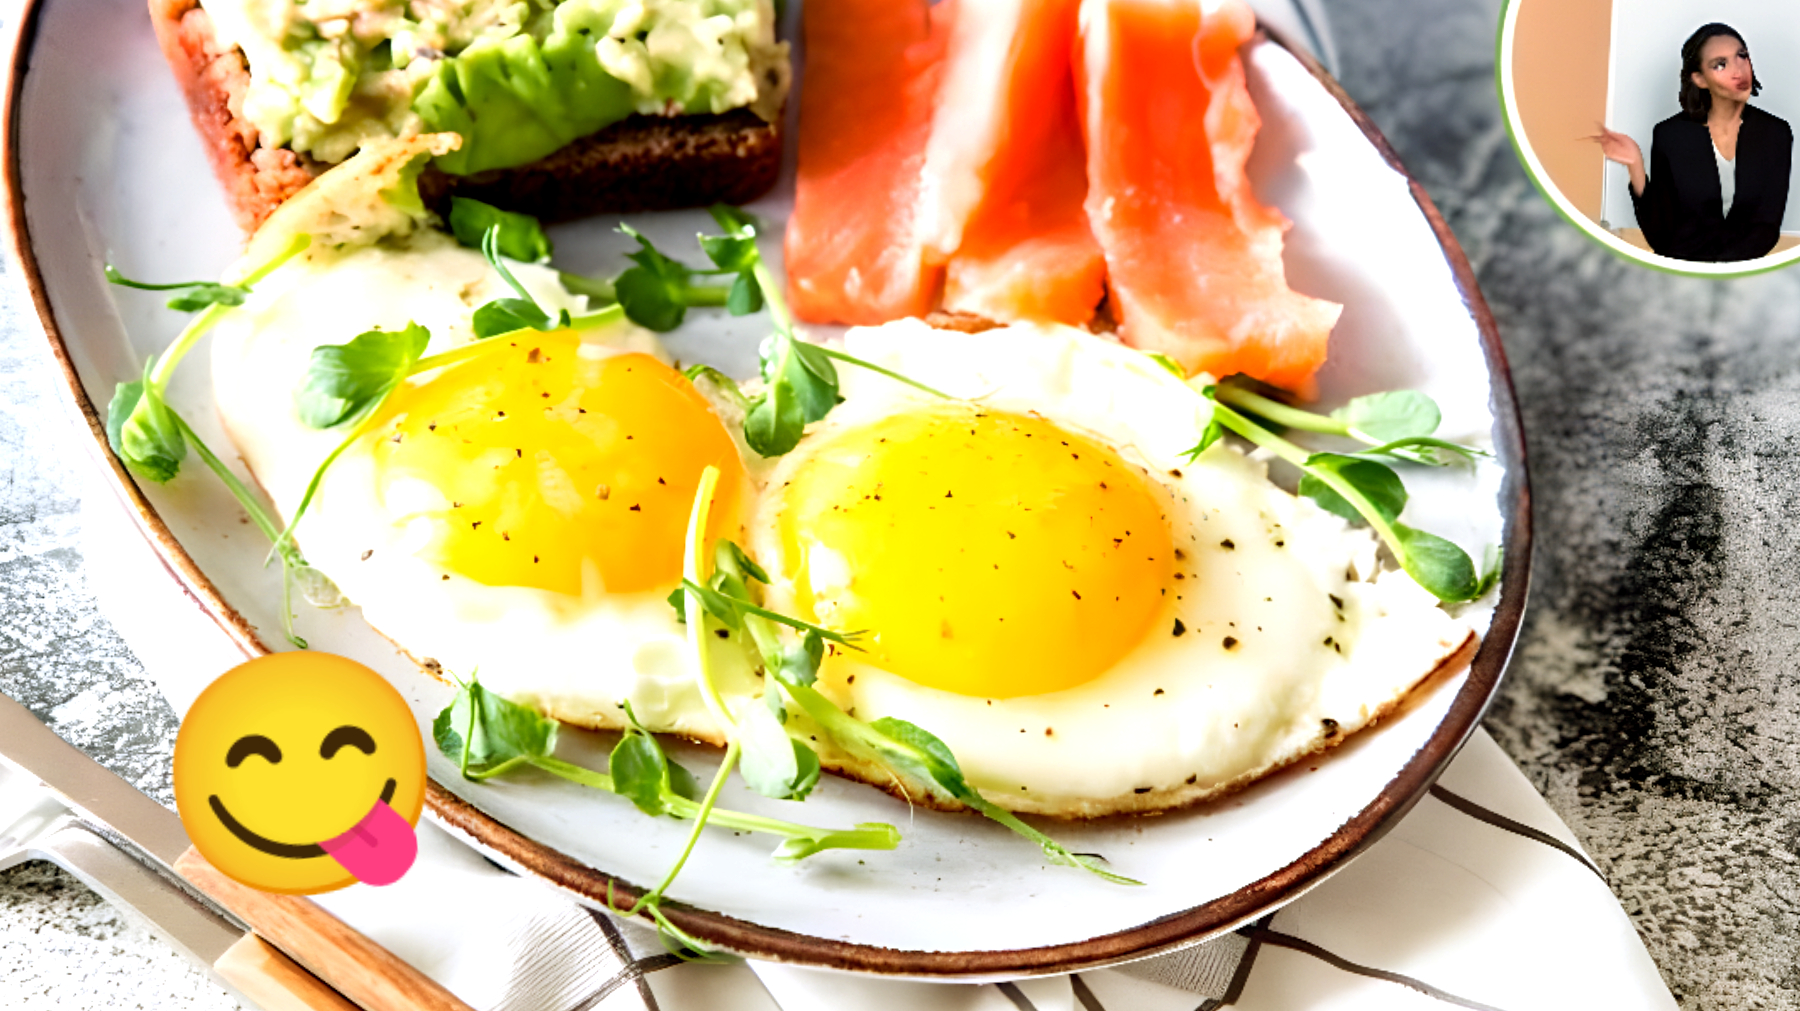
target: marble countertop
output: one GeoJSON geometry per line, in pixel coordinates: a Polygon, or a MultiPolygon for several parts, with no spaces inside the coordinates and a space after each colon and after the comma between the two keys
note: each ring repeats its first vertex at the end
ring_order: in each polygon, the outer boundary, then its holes
{"type": "MultiPolygon", "coordinates": [[[[1792,521],[1800,495],[1800,268],[1723,283],[1654,273],[1616,258],[1566,224],[1536,191],[1514,156],[1499,111],[1492,72],[1499,0],[1340,0],[1327,4],[1348,92],[1361,102],[1441,208],[1468,254],[1499,323],[1526,422],[1538,539],[1532,599],[1516,660],[1486,725],[1581,840],[1619,897],[1683,1008],[1712,1010],[1800,1006],[1800,677],[1800,622],[1785,605],[1800,600],[1800,543],[1792,521]]],[[[150,795],[169,803],[173,714],[94,603],[79,552],[80,461],[40,335],[10,263],[0,293],[0,688],[150,795]]],[[[0,875],[0,1005],[53,1007],[232,1007],[231,998],[52,867],[31,864],[0,875]]]]}

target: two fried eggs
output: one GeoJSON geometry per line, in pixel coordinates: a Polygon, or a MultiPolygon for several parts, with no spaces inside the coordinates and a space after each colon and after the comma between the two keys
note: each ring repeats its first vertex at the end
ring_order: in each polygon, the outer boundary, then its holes
{"type": "MultiPolygon", "coordinates": [[[[630,325],[506,338],[490,353],[406,383],[330,471],[297,534],[310,562],[334,580],[372,625],[428,667],[479,674],[488,687],[572,724],[616,729],[626,703],[649,729],[724,743],[695,686],[695,659],[666,597],[678,582],[686,522],[702,468],[722,472],[711,535],[738,540],[771,576],[765,605],[836,630],[868,630],[862,651],[832,650],[821,667],[819,688],[858,718],[902,717],[943,739],[977,789],[1005,808],[1068,817],[1167,809],[1228,790],[1360,730],[1471,643],[1474,634],[1402,573],[1379,569],[1373,535],[1271,485],[1262,462],[1220,442],[1191,462],[1184,456],[1210,419],[1207,400],[1142,354],[1072,328],[1019,326],[964,335],[909,321],[848,332],[846,351],[952,395],[941,400],[855,366],[839,367],[843,401],[786,456],[766,461],[744,447],[733,402],[676,371],[653,336],[630,325]]],[[[291,398],[314,347],[415,320],[432,330],[431,354],[468,343],[471,308],[504,293],[481,257],[430,234],[401,247],[317,252],[276,272],[214,334],[214,383],[221,416],[248,465],[285,516],[343,433],[306,429],[291,398]]],[[[714,674],[728,699],[753,701],[763,680],[734,642],[714,640],[714,674]]],[[[582,309],[545,268],[513,268],[546,307],[582,309]]],[[[891,777],[822,748],[824,765],[880,786],[891,777]]]]}

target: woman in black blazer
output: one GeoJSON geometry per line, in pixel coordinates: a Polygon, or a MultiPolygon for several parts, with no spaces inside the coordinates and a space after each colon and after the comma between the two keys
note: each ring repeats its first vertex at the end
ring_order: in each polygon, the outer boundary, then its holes
{"type": "Polygon", "coordinates": [[[1713,23],[1701,27],[1684,43],[1680,99],[1683,111],[1656,125],[1647,177],[1640,147],[1628,136],[1603,128],[1597,139],[1606,157],[1627,167],[1634,210],[1647,242],[1659,254],[1684,260],[1713,262],[1742,261],[1767,255],[1777,243],[1786,206],[1791,166],[1792,132],[1786,121],[1746,104],[1760,89],[1743,38],[1727,25],[1713,23]]]}

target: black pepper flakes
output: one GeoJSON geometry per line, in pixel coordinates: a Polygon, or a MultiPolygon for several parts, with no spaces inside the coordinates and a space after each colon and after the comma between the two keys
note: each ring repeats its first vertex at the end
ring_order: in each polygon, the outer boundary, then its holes
{"type": "Polygon", "coordinates": [[[635,504],[630,506],[628,511],[637,512],[641,512],[641,505],[635,504]]]}
{"type": "Polygon", "coordinates": [[[373,553],[373,549],[368,549],[363,552],[360,557],[360,560],[365,561],[371,557],[373,553]]]}
{"type": "Polygon", "coordinates": [[[1328,739],[1335,737],[1338,734],[1340,725],[1336,720],[1329,718],[1325,718],[1321,720],[1323,736],[1328,739]]]}
{"type": "Polygon", "coordinates": [[[1239,640],[1231,636],[1225,636],[1222,641],[1223,648],[1228,651],[1234,650],[1239,644],[1239,640]]]}
{"type": "Polygon", "coordinates": [[[729,638],[730,634],[728,629],[721,628],[719,629],[715,629],[715,634],[718,638],[725,639],[729,638]]]}
{"type": "Polygon", "coordinates": [[[1149,793],[1154,788],[1150,787],[1139,787],[1134,789],[1134,793],[1140,795],[1149,793]]]}
{"type": "Polygon", "coordinates": [[[1165,694],[1165,689],[1158,688],[1153,692],[1153,696],[1161,696],[1165,694]]]}
{"type": "Polygon", "coordinates": [[[1235,550],[1235,543],[1230,539],[1225,539],[1220,542],[1220,547],[1225,550],[1235,550]]]}
{"type": "Polygon", "coordinates": [[[1179,637],[1185,634],[1187,628],[1183,621],[1179,618],[1175,618],[1172,633],[1174,637],[1179,637]]]}

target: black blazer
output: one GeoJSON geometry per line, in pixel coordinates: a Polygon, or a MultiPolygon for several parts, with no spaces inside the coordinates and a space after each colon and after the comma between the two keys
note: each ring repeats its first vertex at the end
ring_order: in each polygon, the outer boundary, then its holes
{"type": "Polygon", "coordinates": [[[1649,245],[1656,253],[1684,260],[1710,262],[1750,260],[1768,254],[1777,243],[1788,197],[1793,137],[1788,122],[1746,104],[1742,118],[1735,159],[1735,196],[1729,216],[1722,214],[1723,202],[1717,164],[1707,124],[1679,113],[1655,126],[1647,183],[1642,196],[1630,191],[1637,219],[1649,245]]]}

